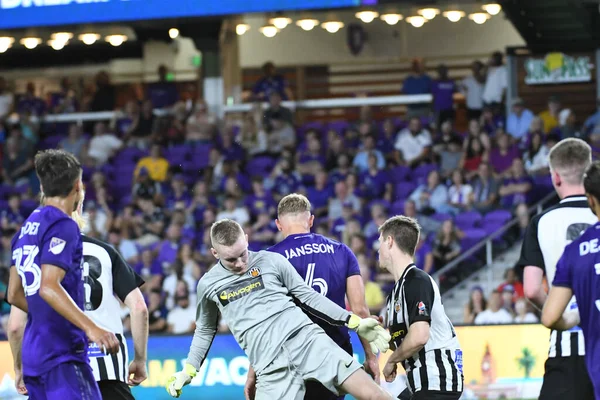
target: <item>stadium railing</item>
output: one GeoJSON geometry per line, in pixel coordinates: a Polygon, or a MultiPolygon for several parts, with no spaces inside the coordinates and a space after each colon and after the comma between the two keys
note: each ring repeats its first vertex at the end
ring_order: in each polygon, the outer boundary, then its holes
{"type": "MultiPolygon", "coordinates": [[[[482,268],[486,268],[486,278],[487,288],[491,291],[493,284],[493,276],[494,242],[516,226],[519,222],[518,218],[514,217],[501,228],[487,236],[474,246],[446,265],[441,269],[433,274],[433,277],[440,286],[440,279],[460,267],[463,263],[476,256],[484,250],[485,252],[485,263],[482,268]]],[[[528,212],[530,216],[536,215],[542,212],[547,204],[552,200],[554,200],[558,197],[554,191],[530,207],[529,206],[528,212]]],[[[442,293],[446,296],[450,294],[455,290],[460,287],[460,281],[452,287],[448,288],[442,293]]],[[[473,269],[471,275],[481,270],[482,269],[473,269]]]]}

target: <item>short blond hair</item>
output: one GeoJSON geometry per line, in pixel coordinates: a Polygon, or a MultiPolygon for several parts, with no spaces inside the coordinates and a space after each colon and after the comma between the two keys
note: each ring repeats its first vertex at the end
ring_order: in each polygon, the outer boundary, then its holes
{"type": "Polygon", "coordinates": [[[212,224],[210,232],[211,241],[213,248],[215,245],[230,246],[237,242],[237,241],[244,232],[240,224],[234,220],[228,219],[222,219],[212,224]]]}
{"type": "Polygon", "coordinates": [[[557,172],[568,184],[579,185],[583,183],[584,173],[591,164],[592,160],[592,151],[590,146],[583,140],[576,138],[568,138],[562,140],[552,147],[548,155],[549,165],[552,170],[557,172]]]}
{"type": "Polygon", "coordinates": [[[277,209],[278,217],[280,218],[285,215],[290,214],[297,214],[311,211],[311,204],[307,197],[301,194],[293,193],[295,194],[290,194],[282,198],[278,205],[278,211],[277,209]]]}

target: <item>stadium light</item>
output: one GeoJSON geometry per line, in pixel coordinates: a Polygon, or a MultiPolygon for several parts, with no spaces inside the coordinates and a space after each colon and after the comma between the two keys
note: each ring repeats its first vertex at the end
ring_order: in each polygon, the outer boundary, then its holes
{"type": "Polygon", "coordinates": [[[292,19],[285,17],[276,17],[269,20],[269,24],[273,25],[275,27],[279,30],[281,30],[288,26],[288,25],[292,23],[292,19]]]}
{"type": "Polygon", "coordinates": [[[423,26],[427,20],[424,17],[420,16],[412,16],[406,18],[406,22],[410,23],[413,27],[418,28],[423,26]]]}
{"type": "Polygon", "coordinates": [[[331,33],[335,33],[339,31],[340,29],[344,27],[343,23],[339,21],[328,21],[321,24],[322,28],[326,30],[327,32],[331,33]]]}
{"type": "Polygon", "coordinates": [[[64,48],[66,44],[66,41],[62,41],[57,39],[53,39],[48,41],[48,45],[54,49],[55,50],[60,50],[64,48]]]}
{"type": "Polygon", "coordinates": [[[418,14],[419,14],[425,18],[425,19],[430,20],[434,19],[440,12],[440,10],[436,8],[426,8],[418,10],[418,14]]]}
{"type": "Polygon", "coordinates": [[[270,38],[274,37],[278,32],[278,30],[275,26],[269,25],[268,25],[261,27],[259,30],[265,37],[270,38]]]}
{"type": "Polygon", "coordinates": [[[51,35],[52,42],[53,41],[61,42],[65,43],[69,41],[73,36],[73,34],[69,32],[56,32],[51,35]]]}
{"type": "Polygon", "coordinates": [[[124,43],[127,39],[127,36],[123,35],[115,34],[117,35],[112,35],[106,36],[105,40],[113,46],[115,47],[119,46],[124,43]]]}
{"type": "Polygon", "coordinates": [[[21,39],[20,42],[23,46],[30,50],[33,49],[39,45],[42,41],[40,38],[36,37],[28,37],[21,39]]]}
{"type": "Polygon", "coordinates": [[[502,9],[500,4],[494,3],[490,3],[482,5],[482,9],[486,11],[489,14],[493,16],[499,14],[499,13],[501,10],[502,9]]]}
{"type": "Polygon", "coordinates": [[[360,19],[363,23],[371,23],[376,18],[379,16],[379,13],[375,11],[371,11],[365,10],[367,11],[362,11],[358,12],[355,14],[356,18],[360,19]]]}
{"type": "Polygon", "coordinates": [[[250,26],[247,24],[240,24],[236,25],[236,34],[241,36],[242,35],[246,33],[246,32],[250,30],[250,26]]]}
{"type": "Polygon", "coordinates": [[[399,21],[403,19],[403,15],[402,14],[392,13],[389,13],[385,14],[381,14],[380,19],[387,23],[389,25],[396,25],[399,21]]]}
{"type": "Polygon", "coordinates": [[[179,35],[180,33],[178,29],[176,28],[172,28],[168,31],[170,39],[176,39],[179,35]]]}
{"type": "Polygon", "coordinates": [[[313,29],[319,24],[319,21],[315,19],[305,18],[307,19],[302,19],[297,21],[296,24],[298,26],[302,29],[306,31],[309,31],[313,29]]]}
{"type": "Polygon", "coordinates": [[[12,37],[0,37],[0,53],[4,53],[5,52],[11,47],[14,42],[14,38],[12,37]]]}
{"type": "Polygon", "coordinates": [[[486,13],[482,12],[476,12],[478,13],[473,13],[469,15],[469,19],[470,19],[477,24],[482,24],[486,22],[490,17],[490,15],[486,13]]]}
{"type": "Polygon", "coordinates": [[[454,22],[458,22],[461,18],[465,17],[465,12],[456,10],[450,10],[452,11],[447,11],[443,13],[443,16],[446,17],[449,21],[454,22]]]}
{"type": "Polygon", "coordinates": [[[91,45],[95,43],[96,41],[100,39],[100,35],[96,33],[84,33],[86,34],[82,34],[78,37],[80,41],[87,45],[91,45]]]}

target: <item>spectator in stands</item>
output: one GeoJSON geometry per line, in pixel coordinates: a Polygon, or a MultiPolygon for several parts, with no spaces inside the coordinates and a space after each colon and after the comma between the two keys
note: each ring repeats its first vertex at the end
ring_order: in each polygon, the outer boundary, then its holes
{"type": "Polygon", "coordinates": [[[146,169],[150,179],[156,182],[165,182],[169,168],[169,163],[162,155],[161,147],[158,143],[151,146],[149,156],[140,159],[137,164],[134,173],[134,177],[137,177],[142,169],[146,169]]]}
{"type": "Polygon", "coordinates": [[[162,189],[160,184],[152,179],[150,175],[149,170],[145,167],[141,167],[138,172],[136,177],[135,175],[135,181],[132,188],[132,197],[134,200],[139,198],[153,200],[151,201],[159,202],[162,198],[162,189]]]}
{"type": "Polygon", "coordinates": [[[519,280],[518,276],[514,268],[506,268],[504,275],[504,282],[498,286],[497,290],[500,292],[503,292],[506,286],[511,286],[514,293],[514,299],[523,298],[524,294],[523,284],[519,280]]]}
{"type": "Polygon", "coordinates": [[[464,164],[464,153],[461,148],[462,146],[461,140],[458,138],[453,138],[447,145],[445,149],[444,149],[439,152],[440,162],[439,167],[441,175],[445,179],[451,176],[452,171],[458,168],[461,168],[461,164],[464,164]]]}
{"type": "Polygon", "coordinates": [[[506,177],[499,189],[499,193],[501,204],[504,208],[514,209],[521,203],[528,204],[529,192],[533,189],[533,184],[531,178],[525,174],[523,160],[519,158],[514,158],[510,176],[506,177]]]}
{"type": "Polygon", "coordinates": [[[401,155],[404,162],[411,167],[415,167],[429,160],[432,143],[431,135],[429,131],[423,128],[420,119],[416,117],[411,117],[408,127],[399,132],[394,147],[401,155]]]}
{"type": "Polygon", "coordinates": [[[481,313],[487,308],[487,301],[484,295],[483,290],[480,286],[476,286],[471,289],[471,292],[469,298],[469,302],[465,305],[463,322],[466,324],[473,324],[476,317],[481,313]]]}
{"type": "Polygon", "coordinates": [[[376,143],[375,136],[370,133],[362,137],[362,147],[360,151],[358,151],[353,160],[353,165],[360,174],[368,171],[369,167],[369,163],[368,158],[373,154],[376,158],[376,168],[380,170],[384,169],[386,164],[385,159],[382,152],[376,149],[376,143]]]}
{"type": "MultiPolygon", "coordinates": [[[[486,131],[482,129],[482,126],[479,121],[473,119],[469,121],[468,132],[467,138],[463,143],[463,150],[467,150],[470,146],[472,140],[479,139],[480,142],[485,151],[489,151],[491,147],[490,134],[486,131]]],[[[492,133],[496,133],[495,129],[492,133]]]]}
{"type": "Polygon", "coordinates": [[[250,235],[252,243],[258,251],[269,247],[275,244],[275,238],[278,232],[277,226],[275,224],[269,213],[263,212],[258,215],[255,222],[250,227],[251,235],[250,235]]]}
{"type": "Polygon", "coordinates": [[[414,260],[416,266],[429,274],[434,273],[434,259],[431,245],[427,241],[425,237],[421,237],[417,245],[414,260]]]}
{"type": "Polygon", "coordinates": [[[372,270],[369,264],[369,260],[363,253],[357,256],[358,262],[365,289],[365,298],[367,306],[373,315],[379,315],[380,312],[384,304],[385,298],[382,290],[380,286],[372,280],[372,270]]]}
{"type": "Polygon", "coordinates": [[[20,98],[17,104],[16,110],[20,114],[26,114],[36,116],[41,116],[45,114],[46,110],[46,105],[44,101],[40,98],[35,95],[35,86],[33,82],[28,82],[26,87],[26,91],[20,98]]]}
{"type": "Polygon", "coordinates": [[[19,230],[24,221],[26,217],[21,210],[21,195],[18,193],[11,193],[8,198],[8,208],[0,211],[0,225],[3,231],[12,230],[19,230]]]}
{"type": "Polygon", "coordinates": [[[467,179],[472,179],[477,174],[479,167],[482,163],[488,163],[489,155],[478,137],[472,138],[472,137],[467,140],[468,146],[465,151],[463,151],[458,167],[464,171],[467,179]]]}
{"type": "Polygon", "coordinates": [[[249,157],[255,157],[267,155],[270,155],[268,149],[268,139],[267,135],[260,125],[255,122],[253,116],[247,113],[244,117],[243,122],[238,135],[237,140],[249,157]]]}
{"type": "Polygon", "coordinates": [[[269,151],[276,154],[281,153],[284,149],[293,150],[296,143],[296,134],[293,126],[284,120],[282,118],[280,114],[275,113],[271,115],[271,129],[267,130],[268,136],[268,145],[269,151]]]}
{"type": "Polygon", "coordinates": [[[418,186],[410,195],[408,198],[414,202],[418,213],[429,215],[445,210],[448,202],[448,188],[441,182],[439,170],[432,170],[427,177],[427,182],[418,186]]]}
{"type": "Polygon", "coordinates": [[[329,198],[333,196],[333,191],[331,186],[328,181],[329,179],[327,173],[323,170],[319,170],[315,176],[315,184],[306,188],[306,195],[310,201],[313,208],[312,213],[318,218],[323,217],[327,215],[329,198]]]}
{"type": "Polygon", "coordinates": [[[175,105],[179,99],[179,94],[177,88],[176,83],[168,80],[168,68],[164,65],[160,65],[157,70],[158,76],[158,81],[149,85],[147,95],[151,103],[152,107],[158,109],[169,108],[175,105]]]}
{"type": "Polygon", "coordinates": [[[431,81],[431,92],[434,98],[433,103],[433,108],[437,121],[437,126],[440,127],[442,123],[449,120],[453,122],[455,115],[453,97],[454,94],[457,90],[457,86],[454,80],[449,77],[448,68],[445,64],[440,64],[437,68],[438,79],[431,81]]]}
{"type": "Polygon", "coordinates": [[[182,236],[182,230],[183,226],[172,219],[166,230],[164,240],[157,244],[155,248],[156,256],[156,262],[158,262],[162,269],[162,271],[167,271],[169,267],[173,264],[178,256],[179,247],[182,247],[187,244],[185,240],[182,236]]]}
{"type": "Polygon", "coordinates": [[[2,170],[3,176],[3,183],[8,185],[19,186],[32,183],[32,180],[35,175],[33,160],[30,148],[24,141],[17,136],[11,136],[6,140],[3,157],[2,156],[3,166],[2,170]]]}
{"type": "Polygon", "coordinates": [[[505,310],[509,312],[512,317],[516,316],[515,315],[514,308],[514,303],[515,291],[513,285],[505,285],[501,292],[502,306],[505,310]]]}
{"type": "Polygon", "coordinates": [[[170,188],[166,196],[166,208],[172,210],[178,208],[186,209],[191,205],[192,201],[187,189],[184,178],[182,174],[176,174],[172,176],[170,188]]]}
{"type": "Polygon", "coordinates": [[[186,283],[188,287],[195,287],[197,280],[191,271],[186,271],[184,260],[179,256],[171,265],[168,273],[165,277],[162,284],[162,290],[165,295],[165,304],[167,309],[172,309],[175,305],[175,297],[178,283],[182,281],[186,283]]]}
{"type": "Polygon", "coordinates": [[[381,132],[377,137],[376,148],[385,155],[386,160],[393,160],[395,138],[398,131],[392,119],[388,118],[383,122],[381,132]]]}
{"type": "Polygon", "coordinates": [[[150,293],[148,297],[148,313],[149,333],[157,333],[164,332],[167,328],[167,324],[165,318],[165,314],[163,310],[163,306],[162,295],[160,289],[153,289],[150,293]]]}
{"type": "Polygon", "coordinates": [[[459,255],[461,251],[461,247],[459,237],[453,221],[454,220],[448,219],[442,223],[441,229],[437,234],[433,245],[433,249],[432,253],[434,258],[434,266],[436,271],[441,270],[445,265],[449,263],[459,255]]]}
{"type": "Polygon", "coordinates": [[[489,135],[492,135],[496,133],[498,129],[504,129],[505,125],[505,118],[501,115],[494,114],[491,107],[487,106],[484,106],[481,117],[479,121],[481,128],[481,130],[489,135]]]}
{"type": "Polygon", "coordinates": [[[60,82],[60,88],[59,92],[52,93],[51,97],[50,106],[51,112],[55,114],[72,113],[79,111],[79,104],[77,100],[75,91],[72,88],[71,82],[68,77],[63,77],[60,82]]]}
{"type": "Polygon", "coordinates": [[[134,241],[127,238],[122,238],[121,231],[115,228],[113,223],[108,235],[108,243],[117,249],[122,256],[128,264],[133,265],[137,264],[139,261],[139,251],[134,241]]]}
{"type": "Polygon", "coordinates": [[[511,144],[508,135],[504,133],[498,133],[495,138],[496,146],[494,146],[490,152],[489,161],[494,170],[495,174],[501,177],[504,176],[510,176],[510,170],[515,159],[520,158],[520,154],[516,145],[511,144]]]}
{"type": "Polygon", "coordinates": [[[152,245],[159,241],[164,231],[167,221],[167,217],[164,211],[154,203],[151,199],[140,197],[136,202],[142,213],[135,215],[133,227],[135,230],[136,243],[140,246],[144,247],[152,245]]]}
{"type": "Polygon", "coordinates": [[[514,308],[516,314],[514,318],[514,322],[519,324],[524,323],[540,323],[538,318],[532,311],[531,313],[531,308],[526,299],[522,297],[516,300],[514,308]]]}
{"type": "Polygon", "coordinates": [[[269,103],[269,107],[264,111],[263,120],[263,125],[267,131],[272,130],[272,122],[273,116],[277,116],[277,118],[289,124],[293,124],[293,114],[291,110],[287,108],[282,105],[282,97],[280,93],[274,90],[268,97],[269,103]]]}
{"type": "MultiPolygon", "coordinates": [[[[417,58],[412,60],[412,73],[404,79],[402,87],[402,94],[409,95],[430,94],[432,89],[432,78],[426,73],[425,66],[425,62],[422,58],[417,58]]],[[[431,112],[430,105],[425,103],[420,103],[416,104],[408,104],[408,115],[411,119],[413,117],[429,116],[431,112]]]]}
{"type": "Polygon", "coordinates": [[[321,146],[321,142],[315,137],[311,137],[307,139],[306,147],[306,151],[297,152],[297,168],[299,173],[306,179],[312,180],[316,173],[325,167],[326,161],[321,146]]]}
{"type": "MultiPolygon", "coordinates": [[[[335,184],[334,189],[335,198],[330,199],[329,203],[328,218],[331,223],[337,219],[342,217],[344,205],[349,203],[354,214],[361,212],[361,200],[354,194],[349,191],[346,181],[340,181],[335,184]]],[[[287,193],[294,193],[291,191],[287,193]]]]}
{"type": "Polygon", "coordinates": [[[346,230],[346,225],[352,220],[354,216],[353,207],[351,202],[344,202],[342,209],[342,215],[338,218],[332,220],[331,225],[331,233],[337,240],[342,241],[342,235],[346,230]]]}
{"type": "Polygon", "coordinates": [[[508,75],[506,67],[503,63],[503,54],[500,52],[494,52],[488,62],[487,74],[483,92],[483,97],[484,105],[491,107],[495,114],[502,114],[502,104],[504,103],[506,91],[508,84],[508,75]]]}
{"type": "Polygon", "coordinates": [[[528,148],[523,158],[525,165],[525,169],[530,176],[537,176],[548,175],[549,171],[548,155],[551,148],[560,140],[557,134],[552,133],[547,135],[545,144],[540,133],[536,133],[531,135],[528,148]]]}
{"type": "Polygon", "coordinates": [[[224,202],[224,207],[223,211],[219,212],[216,217],[217,220],[226,219],[231,219],[237,222],[243,226],[250,221],[250,217],[248,212],[246,208],[242,206],[238,205],[237,198],[228,195],[224,202]]]}
{"type": "Polygon", "coordinates": [[[468,209],[471,205],[473,188],[467,181],[464,173],[461,169],[457,169],[452,172],[451,179],[452,185],[448,190],[448,204],[450,207],[445,211],[453,213],[459,212],[468,209]]]}
{"type": "Polygon", "coordinates": [[[460,87],[465,96],[467,111],[467,118],[470,120],[475,119],[479,119],[481,115],[483,106],[483,92],[486,79],[484,71],[484,66],[482,62],[477,60],[472,63],[471,66],[472,74],[462,80],[460,87]]]}
{"type": "Polygon", "coordinates": [[[189,334],[193,332],[195,328],[196,314],[196,307],[190,300],[190,293],[187,285],[185,281],[178,281],[175,294],[175,307],[167,315],[168,332],[172,334],[189,334]]]}
{"type": "Polygon", "coordinates": [[[559,127],[555,131],[562,139],[571,138],[577,138],[587,140],[588,136],[577,124],[577,120],[575,114],[569,109],[562,109],[559,114],[559,127]]]}
{"type": "Polygon", "coordinates": [[[494,290],[491,295],[489,299],[488,306],[486,310],[481,312],[475,317],[474,322],[477,325],[506,324],[509,324],[513,322],[513,317],[506,309],[502,308],[502,299],[501,294],[498,290],[494,290]]]}
{"type": "Polygon", "coordinates": [[[83,160],[87,156],[88,140],[82,135],[81,126],[77,124],[70,124],[69,127],[68,136],[60,141],[59,146],[60,148],[73,154],[80,160],[83,160]]]}
{"type": "Polygon", "coordinates": [[[277,202],[284,196],[290,193],[293,193],[299,189],[301,184],[301,176],[294,168],[292,160],[288,158],[282,158],[276,166],[268,180],[264,183],[267,190],[271,190],[275,201],[277,202]]]}
{"type": "Polygon", "coordinates": [[[512,102],[512,112],[508,115],[506,127],[506,132],[511,135],[514,142],[519,142],[525,140],[527,136],[527,133],[535,116],[530,110],[526,108],[523,100],[519,98],[515,98],[512,102]]]}
{"type": "Polygon", "coordinates": [[[271,62],[267,62],[262,66],[263,76],[255,84],[252,90],[252,96],[254,100],[263,101],[267,101],[270,95],[275,92],[279,94],[283,100],[292,100],[293,96],[288,82],[283,75],[277,73],[275,65],[271,62]]]}
{"type": "Polygon", "coordinates": [[[118,138],[113,134],[107,132],[105,123],[101,122],[97,122],[94,126],[94,135],[90,141],[88,153],[89,158],[93,166],[100,167],[104,165],[114,155],[123,148],[124,144],[123,141],[118,138]]]}
{"type": "Polygon", "coordinates": [[[596,103],[597,111],[589,117],[588,117],[584,123],[583,128],[586,133],[596,135],[600,134],[600,98],[598,98],[596,103]]]}
{"type": "Polygon", "coordinates": [[[376,153],[370,153],[368,157],[368,170],[359,175],[359,193],[361,197],[367,200],[383,200],[391,201],[393,196],[393,188],[388,171],[381,169],[378,165],[378,159],[376,153]]]}
{"type": "Polygon", "coordinates": [[[559,123],[558,119],[561,106],[559,98],[556,96],[550,96],[548,100],[548,108],[544,111],[539,114],[539,118],[542,120],[543,126],[543,132],[548,133],[557,127],[559,123]]]}
{"type": "Polygon", "coordinates": [[[96,202],[92,201],[88,201],[85,208],[88,222],[84,229],[84,233],[89,236],[103,240],[105,240],[113,220],[113,213],[104,198],[98,198],[96,202]]]}
{"type": "Polygon", "coordinates": [[[102,71],[97,74],[95,79],[96,89],[90,107],[90,111],[94,112],[101,111],[113,111],[115,108],[116,95],[114,86],[110,82],[110,78],[107,72],[102,71]]]}
{"type": "Polygon", "coordinates": [[[442,151],[447,150],[448,146],[451,141],[458,140],[462,142],[461,136],[455,133],[453,124],[451,120],[447,120],[440,125],[439,134],[435,135],[434,144],[432,148],[433,151],[438,154],[442,151]]]}
{"type": "Polygon", "coordinates": [[[198,100],[195,105],[192,113],[187,120],[185,140],[186,144],[211,144],[216,132],[216,116],[209,112],[206,102],[203,100],[198,100]]]}
{"type": "Polygon", "coordinates": [[[3,124],[13,110],[14,104],[14,94],[10,91],[9,91],[7,83],[4,77],[0,76],[0,125],[3,124]]]}
{"type": "Polygon", "coordinates": [[[481,213],[486,213],[497,207],[499,184],[492,174],[490,164],[486,162],[483,162],[479,165],[477,174],[473,180],[471,186],[473,187],[472,198],[471,202],[473,209],[481,213]]]}
{"type": "Polygon", "coordinates": [[[143,278],[145,282],[143,289],[146,293],[155,288],[160,288],[163,275],[163,268],[156,258],[153,252],[150,248],[146,248],[141,253],[140,262],[133,267],[137,274],[143,278]]]}
{"type": "Polygon", "coordinates": [[[441,222],[423,214],[417,212],[416,205],[414,201],[409,199],[404,202],[404,215],[408,217],[417,219],[418,222],[422,229],[423,236],[427,236],[433,233],[437,233],[441,227],[441,222]]]}

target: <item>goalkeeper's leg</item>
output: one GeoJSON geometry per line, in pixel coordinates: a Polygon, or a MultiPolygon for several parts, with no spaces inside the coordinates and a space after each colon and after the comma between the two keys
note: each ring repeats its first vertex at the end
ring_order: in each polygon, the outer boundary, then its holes
{"type": "Polygon", "coordinates": [[[272,400],[276,399],[303,400],[305,393],[305,386],[304,381],[291,362],[287,351],[282,347],[276,359],[257,375],[255,400],[272,400]]]}

